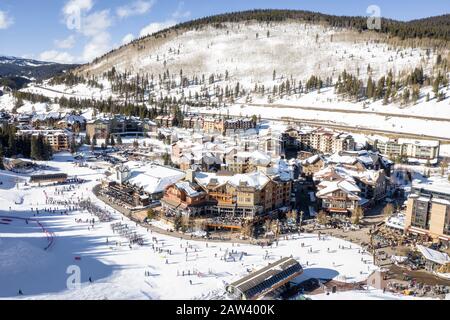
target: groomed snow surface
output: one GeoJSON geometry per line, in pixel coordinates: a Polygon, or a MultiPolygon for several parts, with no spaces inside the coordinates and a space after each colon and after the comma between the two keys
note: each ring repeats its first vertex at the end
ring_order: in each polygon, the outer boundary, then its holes
{"type": "MultiPolygon", "coordinates": [[[[280,241],[278,247],[265,248],[249,245],[234,245],[230,243],[210,243],[190,241],[187,260],[185,250],[188,242],[179,238],[147,233],[144,228],[138,227],[115,211],[116,221],[127,223],[139,233],[144,235],[147,245],[129,247],[127,240],[113,233],[109,223],[96,223],[94,229],[88,230],[89,226],[85,221],[94,217],[86,212],[72,212],[67,215],[42,213],[37,218],[32,215],[31,208],[55,208],[59,206],[45,204],[46,196],[57,200],[78,199],[89,197],[99,205],[105,207],[90,191],[102,176],[102,170],[95,171],[91,169],[74,167],[69,154],[59,154],[54,161],[46,162],[54,172],[64,172],[89,181],[72,191],[55,195],[55,187],[51,186],[30,189],[22,184],[17,188],[16,181],[23,181],[23,177],[18,179],[12,174],[2,171],[0,177],[4,184],[0,186],[1,211],[0,239],[0,298],[41,299],[212,299],[224,296],[224,283],[234,281],[248,274],[247,269],[258,269],[282,257],[291,255],[303,265],[305,272],[295,281],[301,281],[311,278],[327,278],[350,282],[364,280],[376,267],[370,263],[370,255],[358,253],[359,247],[344,240],[329,238],[319,241],[316,235],[305,234],[294,239],[280,241]],[[67,284],[73,266],[79,266],[81,273],[81,286],[77,289],[68,289],[67,284]],[[236,250],[235,262],[224,262],[220,258],[227,251],[236,250]],[[172,251],[171,255],[154,251],[151,246],[152,242],[158,248],[172,251]],[[54,243],[48,250],[44,250],[52,238],[54,243]],[[181,276],[189,271],[201,275],[181,276]],[[12,217],[29,218],[28,223],[12,217]],[[248,253],[240,261],[241,252],[248,253]],[[267,251],[270,259],[264,260],[267,251]],[[152,241],[153,236],[157,238],[158,243],[152,241]],[[23,296],[18,295],[19,290],[23,292],[23,296]],[[343,250],[339,246],[349,247],[343,250]],[[82,223],[74,222],[81,219],[82,223]]],[[[363,298],[375,298],[370,293],[363,298]]],[[[361,297],[361,293],[355,293],[355,297],[361,297]]],[[[376,298],[384,297],[377,293],[376,298]]]]}

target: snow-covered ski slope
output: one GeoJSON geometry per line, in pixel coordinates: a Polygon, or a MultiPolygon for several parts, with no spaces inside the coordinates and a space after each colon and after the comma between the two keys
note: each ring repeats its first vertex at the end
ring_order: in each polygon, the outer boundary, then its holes
{"type": "Polygon", "coordinates": [[[356,75],[359,69],[359,77],[366,78],[368,64],[371,68],[373,79],[391,70],[396,75],[413,66],[423,65],[426,71],[435,61],[433,51],[426,55],[426,50],[418,48],[397,48],[383,42],[384,36],[369,32],[361,33],[344,29],[293,21],[280,22],[267,24],[250,21],[238,23],[226,23],[224,28],[219,29],[209,25],[196,30],[172,32],[164,39],[151,37],[138,44],[131,44],[114,52],[83,68],[83,73],[91,75],[100,75],[114,67],[120,72],[128,71],[132,74],[161,74],[168,70],[177,75],[182,68],[184,75],[223,74],[228,71],[231,78],[238,79],[243,85],[247,82],[270,82],[273,78],[273,69],[278,76],[293,77],[301,79],[309,78],[312,74],[323,77],[337,77],[344,69],[356,75]]]}
{"type": "MultiPolygon", "coordinates": [[[[29,189],[20,182],[17,190],[15,177],[1,173],[0,178],[4,183],[0,187],[0,196],[2,200],[1,216],[12,217],[0,222],[0,284],[0,298],[43,299],[208,299],[223,297],[225,283],[234,281],[247,274],[249,270],[257,269],[284,256],[293,256],[305,267],[304,273],[296,282],[311,278],[328,278],[349,282],[364,280],[375,267],[370,262],[370,255],[358,253],[359,247],[344,240],[329,238],[319,241],[316,235],[306,234],[279,242],[279,246],[265,247],[227,243],[211,243],[181,240],[177,237],[172,237],[151,233],[124,218],[123,222],[145,236],[147,245],[142,247],[134,246],[130,249],[126,239],[113,233],[109,223],[96,223],[93,230],[85,221],[93,217],[86,212],[72,212],[67,215],[60,215],[63,205],[45,204],[46,196],[55,200],[79,199],[89,197],[100,206],[105,206],[92,195],[92,187],[97,184],[103,170],[84,168],[74,168],[69,155],[61,154],[53,161],[47,162],[53,172],[58,171],[76,175],[89,181],[71,191],[56,195],[54,186],[29,189]],[[81,272],[81,286],[77,289],[68,289],[67,282],[74,266],[79,267],[81,272]],[[54,243],[48,250],[44,250],[48,245],[48,235],[30,219],[37,219],[54,237],[54,243]],[[227,252],[236,251],[235,262],[220,259],[227,252]],[[151,244],[164,250],[171,250],[172,254],[156,252],[152,249],[151,244]],[[19,194],[24,201],[17,204],[9,194],[19,194]],[[45,208],[58,209],[55,214],[41,211],[45,208]],[[34,217],[31,208],[40,210],[38,217],[34,217]],[[28,223],[15,217],[30,218],[28,223]],[[183,272],[190,272],[192,276],[181,276],[183,272]],[[241,252],[248,253],[240,261],[241,252]],[[24,296],[18,296],[19,289],[23,292],[24,296]],[[189,245],[187,260],[185,249],[189,245]],[[263,259],[267,252],[269,256],[268,260],[263,259]],[[159,243],[152,241],[155,236],[159,243]],[[349,249],[339,249],[340,245],[349,249]]],[[[122,216],[114,211],[115,220],[122,222],[122,216]]]]}

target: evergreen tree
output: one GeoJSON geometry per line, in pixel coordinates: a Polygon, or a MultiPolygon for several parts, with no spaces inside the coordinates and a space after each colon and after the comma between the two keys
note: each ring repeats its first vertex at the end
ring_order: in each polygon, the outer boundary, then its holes
{"type": "Polygon", "coordinates": [[[31,151],[30,155],[31,159],[38,160],[39,160],[41,151],[39,145],[38,138],[33,136],[31,140],[31,151]]]}
{"type": "Polygon", "coordinates": [[[367,98],[373,98],[374,94],[374,83],[370,75],[367,82],[367,86],[366,93],[367,98]]]}
{"type": "Polygon", "coordinates": [[[408,104],[409,103],[410,95],[410,91],[407,87],[403,92],[403,98],[402,96],[403,102],[404,104],[408,104]]]}
{"type": "Polygon", "coordinates": [[[73,155],[75,153],[77,148],[75,138],[76,137],[72,136],[70,144],[70,151],[73,155]]]}
{"type": "Polygon", "coordinates": [[[15,136],[15,130],[13,129],[11,129],[10,133],[9,131],[8,144],[8,152],[10,156],[18,154],[17,153],[17,148],[15,136]]]}
{"type": "Polygon", "coordinates": [[[4,164],[3,162],[4,160],[3,147],[0,143],[0,170],[5,170],[4,164]]]}

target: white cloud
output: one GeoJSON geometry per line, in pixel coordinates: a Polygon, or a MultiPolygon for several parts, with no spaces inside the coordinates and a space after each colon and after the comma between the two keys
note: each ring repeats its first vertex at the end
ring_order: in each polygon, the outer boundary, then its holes
{"type": "Polygon", "coordinates": [[[171,18],[165,21],[161,22],[155,22],[151,23],[143,28],[140,32],[141,37],[145,36],[150,35],[164,29],[168,28],[177,24],[181,18],[186,18],[190,16],[192,12],[188,11],[183,11],[184,3],[185,5],[184,1],[180,1],[178,4],[177,9],[172,13],[171,18]]]}
{"type": "Polygon", "coordinates": [[[151,23],[145,27],[140,31],[140,36],[142,37],[148,35],[150,35],[159,31],[170,27],[176,24],[178,22],[175,20],[171,19],[163,22],[157,22],[151,23]]]}
{"type": "Polygon", "coordinates": [[[140,15],[147,13],[153,6],[156,2],[155,0],[147,1],[138,0],[128,5],[122,6],[117,8],[116,13],[119,18],[126,18],[131,16],[140,15]]]}
{"type": "Polygon", "coordinates": [[[81,30],[80,30],[82,34],[88,37],[94,37],[108,29],[112,24],[112,18],[109,10],[101,10],[103,11],[98,11],[84,17],[82,21],[81,30]]]}
{"type": "Polygon", "coordinates": [[[78,13],[82,13],[80,12],[85,11],[87,12],[91,10],[93,6],[93,4],[92,0],[71,0],[67,2],[63,8],[63,12],[65,16],[69,16],[78,13]]]}
{"type": "Polygon", "coordinates": [[[186,18],[190,17],[191,13],[190,11],[183,11],[184,3],[185,5],[184,1],[180,1],[178,5],[176,10],[172,15],[173,18],[177,20],[181,18],[186,18]]]}
{"type": "Polygon", "coordinates": [[[67,52],[63,52],[55,50],[48,50],[50,51],[46,51],[42,52],[39,56],[39,59],[45,61],[63,63],[73,63],[75,60],[75,58],[67,52]]]}
{"type": "Polygon", "coordinates": [[[105,31],[97,34],[91,38],[84,48],[83,53],[83,57],[82,57],[84,61],[91,61],[96,58],[99,57],[107,52],[111,49],[111,37],[109,33],[105,31]]]}
{"type": "Polygon", "coordinates": [[[14,22],[14,20],[11,16],[10,18],[5,11],[0,11],[0,29],[6,29],[10,27],[14,22]]]}
{"type": "Polygon", "coordinates": [[[122,40],[122,44],[127,44],[134,40],[135,37],[134,36],[132,33],[130,33],[125,36],[124,37],[122,40]]]}
{"type": "Polygon", "coordinates": [[[73,48],[76,42],[75,36],[73,35],[71,35],[65,39],[61,40],[55,40],[54,42],[56,47],[63,49],[69,49],[73,48]]]}

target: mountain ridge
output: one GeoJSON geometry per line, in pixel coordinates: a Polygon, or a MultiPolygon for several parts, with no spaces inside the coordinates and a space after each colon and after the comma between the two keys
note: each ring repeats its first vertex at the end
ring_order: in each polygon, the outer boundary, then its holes
{"type": "Polygon", "coordinates": [[[62,64],[53,62],[41,61],[33,59],[29,59],[5,55],[0,55],[0,78],[18,78],[42,80],[45,79],[50,78],[62,72],[80,66],[77,64],[62,64]]]}
{"type": "MultiPolygon", "coordinates": [[[[84,65],[95,63],[122,48],[134,45],[153,37],[157,38],[165,35],[170,32],[185,29],[199,28],[207,24],[215,24],[219,27],[221,23],[232,22],[239,22],[255,20],[261,22],[278,22],[290,20],[295,20],[300,22],[317,23],[326,23],[332,27],[337,27],[353,29],[359,32],[368,31],[367,24],[367,17],[361,16],[349,16],[345,15],[341,16],[326,14],[318,12],[299,10],[273,9],[254,9],[256,10],[239,11],[219,14],[195,19],[177,24],[154,33],[136,39],[127,44],[121,46],[112,50],[84,65]]],[[[382,17],[381,30],[375,32],[387,34],[405,39],[410,38],[427,38],[448,41],[450,41],[450,13],[441,15],[407,21],[400,21],[382,17]]]]}

